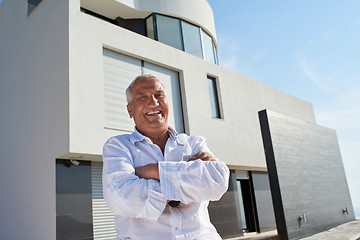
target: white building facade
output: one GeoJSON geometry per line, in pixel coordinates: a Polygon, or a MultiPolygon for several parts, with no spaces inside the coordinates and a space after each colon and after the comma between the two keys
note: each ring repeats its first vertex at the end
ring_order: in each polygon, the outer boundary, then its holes
{"type": "MultiPolygon", "coordinates": [[[[224,239],[241,236],[246,232],[263,232],[277,229],[283,238],[296,238],[319,231],[324,222],[312,208],[303,207],[301,212],[293,212],[304,202],[285,197],[293,194],[291,185],[286,185],[293,178],[295,187],[301,181],[286,169],[311,161],[313,172],[325,164],[326,159],[333,159],[333,165],[327,172],[314,176],[302,191],[311,192],[313,182],[319,185],[324,177],[339,183],[344,190],[342,200],[334,200],[333,221],[325,222],[328,227],[355,219],[335,133],[331,130],[317,126],[312,105],[300,99],[226,69],[218,65],[216,34],[212,9],[206,0],[70,0],[66,1],[50,0],[4,0],[0,5],[0,107],[1,111],[0,140],[0,154],[2,165],[0,172],[0,184],[2,193],[0,239],[113,239],[114,233],[111,214],[102,198],[101,186],[102,146],[110,136],[132,132],[134,126],[126,111],[125,88],[137,75],[148,73],[154,74],[164,83],[171,108],[170,123],[177,131],[206,137],[208,145],[215,155],[227,164],[232,171],[229,190],[221,201],[210,204],[211,219],[224,239]],[[320,142],[326,134],[330,134],[327,141],[312,150],[328,153],[329,145],[334,151],[315,160],[305,154],[300,158],[287,163],[289,154],[281,152],[285,143],[296,139],[287,133],[289,140],[284,142],[280,130],[287,122],[289,133],[298,133],[300,142],[310,139],[300,134],[304,128],[320,142]],[[277,138],[273,140],[274,160],[282,159],[284,169],[268,170],[269,160],[264,151],[265,142],[258,112],[264,109],[271,111],[266,122],[277,138]],[[271,194],[284,205],[273,208],[271,194]],[[298,221],[297,217],[306,215],[308,219],[298,221]],[[278,224],[289,226],[284,231],[278,224]]],[[[330,187],[323,186],[324,192],[336,191],[330,187]]],[[[290,152],[306,152],[296,149],[290,152]]],[[[318,201],[326,202],[324,197],[318,201]]]]}

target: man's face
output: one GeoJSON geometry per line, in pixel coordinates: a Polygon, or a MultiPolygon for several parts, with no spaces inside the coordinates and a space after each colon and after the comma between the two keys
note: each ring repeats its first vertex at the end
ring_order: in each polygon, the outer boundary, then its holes
{"type": "Polygon", "coordinates": [[[164,88],[160,81],[155,78],[141,78],[132,86],[131,91],[131,102],[127,105],[127,109],[130,116],[130,118],[134,118],[134,121],[138,130],[143,133],[149,131],[156,129],[162,130],[167,129],[168,125],[168,115],[169,109],[167,100],[164,88]]]}

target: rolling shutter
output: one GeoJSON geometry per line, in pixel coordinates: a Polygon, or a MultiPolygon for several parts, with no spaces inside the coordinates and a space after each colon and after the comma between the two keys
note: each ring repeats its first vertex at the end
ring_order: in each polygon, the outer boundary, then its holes
{"type": "Polygon", "coordinates": [[[131,120],[126,109],[127,102],[125,94],[126,89],[133,79],[142,73],[141,70],[141,60],[130,57],[105,49],[103,51],[103,61],[104,83],[104,94],[105,116],[105,127],[107,128],[128,131],[132,132],[134,129],[134,124],[132,118],[131,120]]]}
{"type": "Polygon", "coordinates": [[[108,207],[103,197],[102,184],[102,162],[91,162],[91,168],[92,190],[92,203],[93,225],[93,235],[95,240],[116,239],[116,233],[114,225],[114,215],[108,207]]]}

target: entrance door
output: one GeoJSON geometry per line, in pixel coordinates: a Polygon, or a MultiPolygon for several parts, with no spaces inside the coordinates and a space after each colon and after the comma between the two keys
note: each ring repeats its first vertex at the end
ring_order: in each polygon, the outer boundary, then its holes
{"type": "Polygon", "coordinates": [[[243,232],[257,232],[259,231],[257,221],[257,215],[256,211],[254,195],[253,191],[251,187],[251,184],[249,179],[238,179],[237,182],[237,187],[239,196],[240,214],[243,232]]]}

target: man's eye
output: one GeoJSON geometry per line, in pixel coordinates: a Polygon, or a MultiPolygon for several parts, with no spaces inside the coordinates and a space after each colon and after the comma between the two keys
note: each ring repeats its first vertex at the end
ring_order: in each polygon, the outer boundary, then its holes
{"type": "Polygon", "coordinates": [[[142,97],[138,97],[137,100],[141,100],[145,99],[145,96],[140,96],[142,97]]]}

